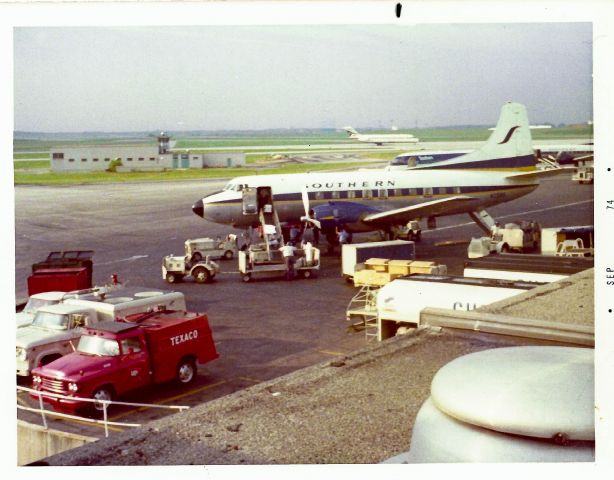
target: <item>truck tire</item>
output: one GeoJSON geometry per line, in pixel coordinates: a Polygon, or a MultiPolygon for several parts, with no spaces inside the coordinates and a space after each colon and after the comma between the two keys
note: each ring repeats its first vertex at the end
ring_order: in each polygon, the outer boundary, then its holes
{"type": "Polygon", "coordinates": [[[304,270],[302,273],[304,278],[307,279],[311,277],[312,277],[312,272],[309,270],[304,270]]]}
{"type": "Polygon", "coordinates": [[[200,252],[196,252],[192,255],[191,260],[194,263],[196,263],[202,260],[203,257],[202,256],[200,252]]]}
{"type": "MultiPolygon", "coordinates": [[[[92,395],[92,399],[97,400],[104,400],[111,401],[113,398],[113,391],[111,387],[107,386],[103,386],[96,389],[92,395]]],[[[104,409],[103,404],[98,402],[94,402],[90,404],[92,409],[95,413],[102,413],[104,409]]],[[[106,410],[108,411],[109,406],[106,410]]]]}
{"type": "Polygon", "coordinates": [[[200,284],[207,283],[205,282],[209,281],[211,276],[209,271],[204,267],[198,267],[193,270],[192,274],[196,282],[200,284]]]}
{"type": "Polygon", "coordinates": [[[182,385],[186,385],[191,383],[195,380],[197,371],[196,365],[194,360],[190,358],[186,358],[181,360],[178,365],[177,369],[176,378],[177,383],[182,385]]]}
{"type": "Polygon", "coordinates": [[[242,275],[242,281],[246,283],[250,282],[251,280],[251,274],[249,273],[247,273],[242,275]]]}
{"type": "Polygon", "coordinates": [[[166,281],[170,284],[176,283],[178,279],[177,278],[175,274],[171,273],[167,273],[166,276],[166,281]]]}
{"type": "Polygon", "coordinates": [[[230,260],[232,259],[234,254],[233,253],[231,250],[228,250],[224,252],[223,258],[226,260],[230,260]]]}

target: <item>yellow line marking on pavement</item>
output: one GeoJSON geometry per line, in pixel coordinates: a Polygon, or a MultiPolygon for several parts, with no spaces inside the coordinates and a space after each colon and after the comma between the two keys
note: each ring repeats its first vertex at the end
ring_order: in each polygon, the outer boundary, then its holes
{"type": "Polygon", "coordinates": [[[247,377],[242,376],[240,377],[236,377],[237,379],[242,380],[243,380],[255,383],[260,383],[263,381],[258,379],[247,377]]]}
{"type": "Polygon", "coordinates": [[[346,354],[342,352],[331,351],[327,350],[320,350],[317,352],[329,355],[338,356],[343,356],[346,354]]]}
{"type": "MultiPolygon", "coordinates": [[[[158,401],[153,404],[162,404],[187,396],[218,386],[222,384],[227,383],[227,379],[219,382],[212,384],[207,385],[203,387],[185,392],[181,394],[158,401]]],[[[109,420],[115,421],[116,420],[125,417],[134,413],[143,411],[153,408],[151,407],[142,407],[134,409],[109,417],[109,420]]]]}

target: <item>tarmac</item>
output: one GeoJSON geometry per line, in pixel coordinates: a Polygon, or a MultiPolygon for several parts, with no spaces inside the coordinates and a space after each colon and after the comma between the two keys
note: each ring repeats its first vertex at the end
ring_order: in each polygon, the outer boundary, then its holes
{"type": "Polygon", "coordinates": [[[420,406],[428,397],[432,378],[443,365],[460,356],[485,349],[523,345],[570,345],[590,347],[593,340],[579,344],[565,336],[568,331],[578,331],[591,338],[594,331],[594,270],[592,269],[476,310],[472,315],[498,319],[501,323],[534,320],[552,332],[563,332],[555,341],[528,331],[524,334],[511,335],[461,328],[425,326],[405,335],[394,337],[382,342],[371,341],[365,347],[346,356],[312,366],[231,394],[182,412],[45,459],[37,464],[59,466],[126,465],[237,465],[298,464],[367,464],[378,463],[409,450],[413,423],[420,406]]]}

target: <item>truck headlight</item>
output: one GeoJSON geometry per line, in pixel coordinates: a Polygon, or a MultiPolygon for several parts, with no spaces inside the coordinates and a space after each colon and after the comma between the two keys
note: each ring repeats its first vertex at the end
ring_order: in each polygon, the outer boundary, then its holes
{"type": "Polygon", "coordinates": [[[42,381],[41,377],[36,375],[32,377],[32,380],[34,384],[40,384],[42,381]]]}
{"type": "Polygon", "coordinates": [[[73,392],[76,392],[78,389],[78,385],[75,383],[71,383],[73,382],[69,383],[68,384],[68,389],[73,392]]]}
{"type": "Polygon", "coordinates": [[[19,360],[25,360],[26,358],[26,349],[21,347],[16,347],[16,358],[19,360]]]}

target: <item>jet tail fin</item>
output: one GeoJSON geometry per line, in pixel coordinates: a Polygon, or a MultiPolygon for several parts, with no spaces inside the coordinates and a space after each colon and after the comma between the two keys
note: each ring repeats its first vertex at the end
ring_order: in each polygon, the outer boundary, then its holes
{"type": "Polygon", "coordinates": [[[534,154],[531,135],[527,113],[523,104],[509,102],[503,105],[497,125],[488,140],[479,149],[467,154],[445,161],[431,164],[424,168],[444,168],[514,170],[535,170],[536,160],[534,154]]]}
{"type": "Polygon", "coordinates": [[[358,135],[358,133],[354,128],[350,126],[345,126],[344,129],[350,136],[354,135],[358,135]]]}

